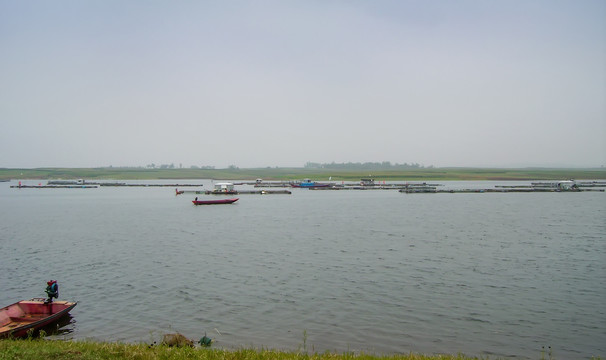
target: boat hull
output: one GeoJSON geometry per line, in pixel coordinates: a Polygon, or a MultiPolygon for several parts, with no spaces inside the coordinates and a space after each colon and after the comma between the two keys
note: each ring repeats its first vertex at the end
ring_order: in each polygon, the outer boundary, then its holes
{"type": "Polygon", "coordinates": [[[69,313],[77,304],[77,302],[57,301],[47,304],[44,303],[44,299],[34,299],[21,301],[0,309],[0,338],[13,337],[17,338],[27,336],[29,331],[34,331],[58,321],[69,313]]]}
{"type": "Polygon", "coordinates": [[[238,198],[230,198],[232,199],[227,199],[207,200],[194,200],[191,202],[195,205],[211,205],[226,204],[230,204],[235,202],[240,199],[238,198]]]}
{"type": "Polygon", "coordinates": [[[316,183],[301,183],[299,184],[291,184],[291,187],[296,188],[311,188],[330,187],[331,185],[332,184],[316,183]]]}

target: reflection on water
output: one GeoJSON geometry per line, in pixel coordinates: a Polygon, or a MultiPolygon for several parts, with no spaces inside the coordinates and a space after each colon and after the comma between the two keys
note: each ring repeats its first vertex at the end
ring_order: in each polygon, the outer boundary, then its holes
{"type": "MultiPolygon", "coordinates": [[[[242,195],[236,204],[195,208],[187,194],[176,197],[172,188],[10,189],[8,184],[0,184],[0,226],[0,300],[3,305],[43,294],[47,278],[59,279],[61,298],[79,301],[68,322],[55,336],[79,339],[146,342],[164,332],[179,331],[195,340],[208,333],[219,347],[259,346],[297,350],[305,342],[308,350],[363,351],[380,353],[437,352],[540,358],[541,347],[551,346],[556,359],[586,358],[605,354],[606,318],[603,301],[606,296],[606,198],[604,193],[434,194],[405,195],[394,191],[313,191],[296,188],[291,195],[242,195]]],[[[495,183],[465,183],[464,187],[492,187],[495,183]]]]}

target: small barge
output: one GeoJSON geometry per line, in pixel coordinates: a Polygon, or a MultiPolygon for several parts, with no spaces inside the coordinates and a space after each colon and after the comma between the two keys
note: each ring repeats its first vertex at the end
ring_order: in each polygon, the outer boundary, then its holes
{"type": "Polygon", "coordinates": [[[296,188],[306,188],[310,189],[321,188],[328,188],[333,186],[335,184],[327,183],[320,183],[313,181],[309,179],[304,179],[303,181],[299,182],[294,182],[290,184],[291,187],[296,188]]]}
{"type": "Polygon", "coordinates": [[[197,198],[191,202],[195,205],[210,205],[227,204],[231,204],[239,200],[239,198],[222,199],[202,200],[198,200],[197,198]]]}

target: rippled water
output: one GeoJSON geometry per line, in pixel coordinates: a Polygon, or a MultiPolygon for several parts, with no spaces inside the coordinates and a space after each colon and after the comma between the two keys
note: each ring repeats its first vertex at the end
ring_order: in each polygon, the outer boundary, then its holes
{"type": "MultiPolygon", "coordinates": [[[[315,191],[293,188],[293,195],[240,195],[240,201],[232,205],[194,207],[191,194],[175,196],[173,188],[144,187],[84,189],[11,189],[8,183],[0,183],[0,303],[6,305],[25,298],[43,296],[46,279],[58,278],[61,298],[79,301],[60,337],[133,342],[152,342],[168,331],[178,331],[195,340],[207,333],[221,347],[251,346],[308,351],[363,351],[375,353],[455,353],[540,359],[542,347],[550,347],[558,360],[606,356],[606,193],[402,194],[396,191],[315,191]]],[[[494,187],[492,182],[461,183],[445,183],[453,187],[494,187]]]]}

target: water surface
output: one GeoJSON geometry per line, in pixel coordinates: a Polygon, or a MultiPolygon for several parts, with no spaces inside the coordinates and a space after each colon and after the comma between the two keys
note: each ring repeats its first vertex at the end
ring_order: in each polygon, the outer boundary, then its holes
{"type": "MultiPolygon", "coordinates": [[[[606,330],[606,194],[597,192],[567,193],[402,194],[396,191],[315,191],[295,188],[292,195],[242,195],[235,205],[192,206],[193,194],[175,196],[173,188],[143,187],[83,189],[10,189],[14,183],[0,183],[0,303],[7,305],[21,299],[43,296],[46,279],[59,279],[61,299],[78,300],[70,323],[58,337],[133,342],[152,342],[168,331],[178,331],[197,340],[206,333],[221,347],[252,346],[307,351],[363,351],[375,353],[454,353],[541,358],[541,347],[551,346],[556,359],[573,359],[605,356],[606,330]]],[[[495,182],[447,182],[453,188],[494,187],[495,182]]]]}

